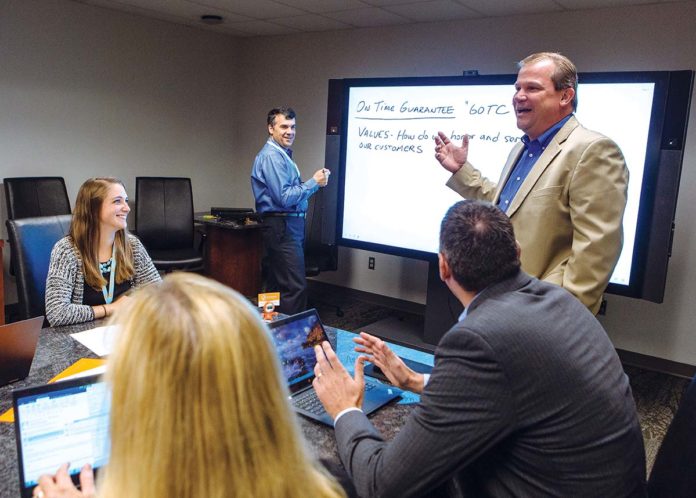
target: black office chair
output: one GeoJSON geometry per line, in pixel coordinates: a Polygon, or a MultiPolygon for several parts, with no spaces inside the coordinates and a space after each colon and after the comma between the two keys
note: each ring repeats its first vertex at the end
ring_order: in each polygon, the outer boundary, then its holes
{"type": "MultiPolygon", "coordinates": [[[[63,177],[12,177],[3,179],[8,220],[35,217],[72,214],[66,187],[63,177]]],[[[15,275],[15,251],[11,248],[10,259],[10,274],[15,275]]]]}
{"type": "MultiPolygon", "coordinates": [[[[316,276],[325,271],[333,271],[337,270],[338,250],[335,241],[335,228],[326,226],[328,220],[324,218],[324,212],[326,208],[323,189],[316,193],[310,198],[306,215],[304,250],[305,268],[305,276],[310,277],[316,276]]],[[[311,297],[310,307],[320,303],[335,309],[336,315],[340,317],[344,316],[344,312],[338,305],[319,300],[315,297],[311,297]]]]}
{"type": "Polygon", "coordinates": [[[9,239],[16,257],[16,274],[19,305],[19,319],[26,319],[38,316],[45,315],[45,295],[46,283],[51,251],[56,242],[69,233],[71,220],[71,215],[61,215],[59,216],[47,216],[9,220],[6,223],[9,239]]]}
{"type": "Polygon", "coordinates": [[[176,270],[203,271],[202,247],[194,248],[194,228],[192,190],[190,178],[156,177],[136,177],[135,228],[137,235],[143,243],[157,269],[166,272],[176,270]]]}
{"type": "Polygon", "coordinates": [[[8,219],[16,219],[32,217],[71,214],[71,208],[64,179],[60,177],[14,177],[3,179],[7,209],[8,219]]]}
{"type": "Polygon", "coordinates": [[[648,482],[648,497],[653,498],[690,498],[696,496],[696,375],[683,395],[678,408],[658,451],[648,482]]]}

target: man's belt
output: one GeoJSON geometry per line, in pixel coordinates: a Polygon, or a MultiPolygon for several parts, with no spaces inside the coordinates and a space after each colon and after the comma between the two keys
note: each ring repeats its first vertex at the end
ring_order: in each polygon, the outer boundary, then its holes
{"type": "Polygon", "coordinates": [[[305,212],[265,212],[263,213],[259,213],[264,217],[296,217],[303,218],[307,215],[305,212]]]}

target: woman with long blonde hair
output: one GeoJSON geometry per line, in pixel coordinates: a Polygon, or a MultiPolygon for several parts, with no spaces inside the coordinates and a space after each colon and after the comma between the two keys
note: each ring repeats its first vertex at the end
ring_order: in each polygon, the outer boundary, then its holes
{"type": "MultiPolygon", "coordinates": [[[[216,282],[197,275],[184,273],[167,276],[161,284],[138,291],[126,308],[115,314],[114,322],[120,324],[120,332],[107,368],[107,378],[112,390],[111,417],[111,458],[101,474],[96,493],[100,498],[133,497],[219,498],[228,497],[345,497],[340,486],[310,455],[305,446],[288,399],[287,389],[271,337],[255,309],[238,293],[216,282]]],[[[79,492],[64,480],[62,467],[57,476],[42,476],[38,489],[45,496],[90,496],[93,492],[89,469],[82,469],[83,491],[79,492]]]]}
{"type": "Polygon", "coordinates": [[[141,241],[127,232],[128,198],[123,183],[116,178],[90,178],[80,187],[74,207],[69,235],[58,241],[53,248],[47,277],[45,298],[47,319],[53,327],[88,321],[109,316],[127,300],[125,293],[134,287],[139,287],[161,279],[141,241]]]}

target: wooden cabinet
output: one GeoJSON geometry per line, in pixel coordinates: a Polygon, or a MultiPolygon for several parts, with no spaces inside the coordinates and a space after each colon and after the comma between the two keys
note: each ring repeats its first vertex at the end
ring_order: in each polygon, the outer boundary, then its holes
{"type": "Polygon", "coordinates": [[[205,223],[206,231],[205,254],[205,273],[210,277],[236,290],[245,296],[255,298],[260,291],[261,287],[262,231],[262,225],[238,227],[233,227],[217,222],[205,223]]]}

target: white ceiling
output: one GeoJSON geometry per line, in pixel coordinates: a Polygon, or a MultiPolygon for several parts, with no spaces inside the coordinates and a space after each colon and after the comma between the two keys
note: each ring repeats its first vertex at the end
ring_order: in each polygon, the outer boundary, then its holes
{"type": "Polygon", "coordinates": [[[471,19],[511,15],[532,14],[656,3],[674,0],[74,0],[81,3],[132,13],[138,15],[242,37],[292,34],[296,33],[408,24],[461,19],[471,19]],[[223,17],[223,24],[205,25],[200,20],[201,15],[217,15],[223,17]]]}

